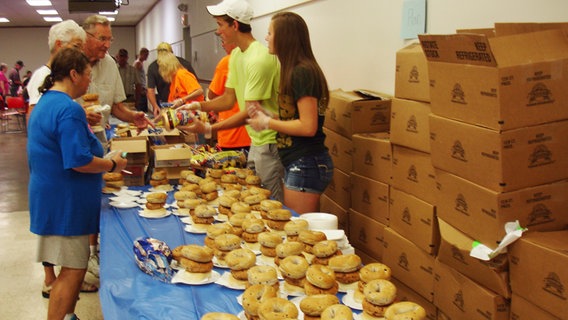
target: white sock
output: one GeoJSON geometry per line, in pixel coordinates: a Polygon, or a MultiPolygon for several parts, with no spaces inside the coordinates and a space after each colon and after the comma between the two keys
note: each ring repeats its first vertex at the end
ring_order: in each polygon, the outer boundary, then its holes
{"type": "Polygon", "coordinates": [[[96,245],[90,245],[90,255],[96,255],[97,253],[96,245]]]}
{"type": "Polygon", "coordinates": [[[74,316],[75,318],[75,314],[71,313],[72,314],[66,314],[63,320],[68,320],[75,319],[74,316]]]}

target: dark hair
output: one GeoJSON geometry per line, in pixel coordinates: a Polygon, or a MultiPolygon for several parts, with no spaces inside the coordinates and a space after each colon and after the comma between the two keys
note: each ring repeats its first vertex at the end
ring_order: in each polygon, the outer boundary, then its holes
{"type": "Polygon", "coordinates": [[[317,62],[313,53],[312,49],[307,25],[301,16],[291,12],[281,12],[276,14],[272,18],[274,51],[278,58],[281,64],[280,86],[279,88],[280,94],[293,96],[292,79],[292,74],[296,66],[301,66],[315,75],[315,82],[320,84],[321,98],[326,107],[329,100],[329,94],[327,82],[324,74],[317,62]]]}
{"type": "Polygon", "coordinates": [[[232,25],[235,21],[238,22],[238,31],[242,33],[250,33],[252,32],[252,28],[251,25],[242,23],[234,19],[227,15],[222,15],[224,16],[218,16],[225,21],[230,25],[232,25]]]}
{"type": "Polygon", "coordinates": [[[51,74],[46,77],[42,85],[38,90],[43,93],[50,89],[55,83],[69,77],[72,70],[76,70],[78,73],[82,74],[87,68],[89,61],[86,55],[81,51],[73,47],[68,48],[63,48],[58,51],[51,64],[51,74]]]}

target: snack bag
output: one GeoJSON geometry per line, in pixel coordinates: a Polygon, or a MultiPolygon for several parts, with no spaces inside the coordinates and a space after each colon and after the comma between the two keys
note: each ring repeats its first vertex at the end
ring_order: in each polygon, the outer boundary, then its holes
{"type": "Polygon", "coordinates": [[[172,259],[172,252],[168,245],[163,241],[149,237],[140,237],[135,239],[133,248],[135,260],[138,266],[142,271],[163,282],[170,283],[174,272],[170,267],[170,263],[172,259]]]}

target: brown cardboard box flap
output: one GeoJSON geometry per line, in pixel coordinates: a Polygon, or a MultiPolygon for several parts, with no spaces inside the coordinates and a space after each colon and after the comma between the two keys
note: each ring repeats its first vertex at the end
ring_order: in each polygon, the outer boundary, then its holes
{"type": "Polygon", "coordinates": [[[436,35],[432,35],[424,34],[419,36],[421,44],[428,61],[447,62],[452,63],[465,64],[480,65],[493,67],[498,66],[490,46],[487,36],[483,34],[467,34],[436,35]]]}

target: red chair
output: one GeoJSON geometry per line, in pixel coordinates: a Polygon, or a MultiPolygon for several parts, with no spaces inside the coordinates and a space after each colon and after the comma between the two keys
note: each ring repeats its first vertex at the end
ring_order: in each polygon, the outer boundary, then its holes
{"type": "Polygon", "coordinates": [[[17,130],[13,132],[26,132],[26,116],[28,105],[25,101],[22,96],[15,97],[7,96],[6,99],[6,109],[2,113],[2,128],[3,132],[8,132],[9,122],[11,115],[15,117],[17,121],[17,130]]]}

